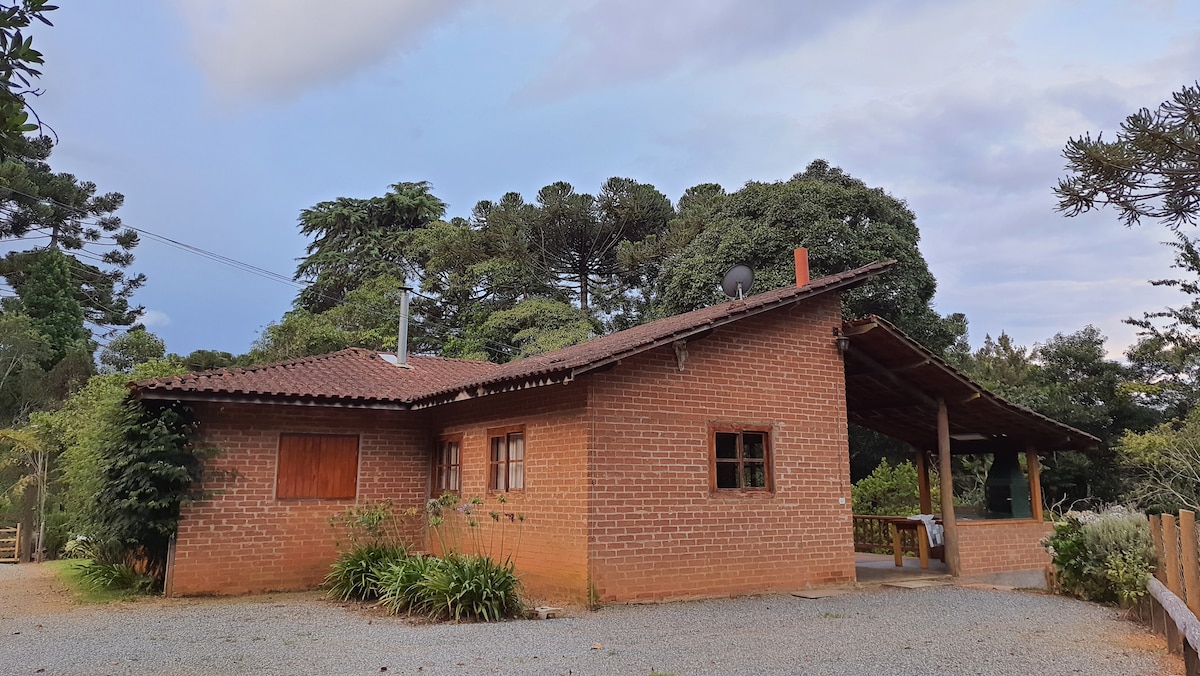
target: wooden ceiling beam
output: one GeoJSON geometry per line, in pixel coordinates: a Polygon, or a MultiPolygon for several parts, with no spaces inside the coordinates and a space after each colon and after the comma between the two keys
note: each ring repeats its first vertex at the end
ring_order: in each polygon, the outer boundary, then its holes
{"type": "Polygon", "coordinates": [[[938,407],[937,399],[902,379],[886,367],[864,352],[854,348],[853,342],[846,351],[847,355],[865,365],[873,372],[881,376],[899,389],[911,395],[928,406],[938,407]]]}

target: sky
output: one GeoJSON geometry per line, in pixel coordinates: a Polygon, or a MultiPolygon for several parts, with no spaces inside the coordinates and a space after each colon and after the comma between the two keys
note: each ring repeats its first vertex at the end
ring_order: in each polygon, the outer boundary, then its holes
{"type": "MultiPolygon", "coordinates": [[[[830,0],[405,0],[127,0],[64,3],[33,43],[47,56],[36,110],[61,138],[50,165],[125,195],[124,223],[290,276],[307,243],[296,228],[299,211],[326,199],[381,195],[396,181],[429,181],[453,216],[467,216],[476,202],[516,190],[531,198],[541,186],[562,179],[592,193],[611,175],[651,183],[675,201],[691,185],[716,181],[732,192],[748,181],[785,180],[819,157],[909,203],[922,233],[921,249],[939,283],[936,309],[968,315],[972,344],[1005,331],[1024,346],[1092,324],[1106,333],[1114,357],[1136,338],[1123,319],[1183,301],[1179,294],[1146,283],[1171,274],[1166,229],[1150,223],[1128,230],[1107,210],[1069,219],[1056,212],[1052,187],[1066,173],[1060,150],[1072,135],[1115,131],[1126,115],[1161,102],[1200,75],[1200,3],[1168,0],[862,0],[852,3],[830,0]]],[[[202,348],[240,353],[289,308],[297,289],[145,239],[131,269],[149,278],[134,300],[147,308],[144,323],[179,354],[202,348]]]]}

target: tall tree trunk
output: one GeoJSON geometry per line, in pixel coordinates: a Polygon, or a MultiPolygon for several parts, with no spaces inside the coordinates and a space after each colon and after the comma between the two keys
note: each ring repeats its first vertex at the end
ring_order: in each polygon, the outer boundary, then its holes
{"type": "Polygon", "coordinates": [[[589,311],[589,290],[588,288],[589,276],[586,271],[579,275],[579,289],[580,307],[585,313],[589,311]]]}

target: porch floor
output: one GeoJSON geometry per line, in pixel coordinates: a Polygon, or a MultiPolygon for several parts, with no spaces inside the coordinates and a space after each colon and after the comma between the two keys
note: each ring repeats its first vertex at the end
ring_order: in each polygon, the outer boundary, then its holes
{"type": "Polygon", "coordinates": [[[855,552],[856,579],[859,584],[879,584],[892,582],[944,578],[949,574],[945,563],[935,559],[929,560],[929,568],[923,570],[917,557],[904,557],[902,567],[896,567],[892,554],[878,554],[855,552]]]}

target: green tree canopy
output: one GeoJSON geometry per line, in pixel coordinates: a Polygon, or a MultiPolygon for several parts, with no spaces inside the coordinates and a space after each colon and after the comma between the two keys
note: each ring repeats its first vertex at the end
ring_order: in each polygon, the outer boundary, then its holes
{"type": "Polygon", "coordinates": [[[1129,432],[1120,439],[1118,449],[1123,467],[1130,475],[1128,496],[1140,506],[1150,510],[1172,512],[1182,509],[1200,510],[1200,410],[1194,410],[1185,420],[1162,424],[1143,433],[1129,432]]]}
{"type": "Polygon", "coordinates": [[[4,312],[22,314],[30,319],[34,330],[46,340],[49,347],[48,358],[41,364],[48,369],[61,360],[71,350],[86,346],[90,335],[84,325],[85,313],[75,294],[76,286],[71,276],[72,268],[70,259],[58,250],[48,249],[27,258],[21,281],[16,290],[18,295],[14,298],[5,298],[0,305],[4,312]]]}
{"type": "Polygon", "coordinates": [[[663,316],[684,312],[725,300],[718,287],[723,273],[740,263],[754,268],[756,292],[796,283],[792,251],[799,246],[807,247],[813,277],[840,272],[880,260],[897,259],[898,268],[845,295],[846,313],[851,316],[879,315],[897,324],[914,338],[939,353],[949,348],[965,333],[966,321],[962,315],[940,316],[931,305],[937,285],[918,247],[920,237],[914,215],[905,203],[818,159],[788,181],[769,183],[752,182],[736,192],[723,197],[710,188],[697,191],[688,218],[705,220],[703,228],[685,247],[667,255],[655,285],[657,314],[663,316]]]}
{"type": "Polygon", "coordinates": [[[412,232],[431,224],[444,216],[446,204],[432,194],[428,182],[393,184],[384,196],[364,199],[344,198],[323,202],[303,211],[300,216],[300,233],[313,238],[296,270],[295,279],[307,284],[296,300],[297,307],[314,313],[327,310],[339,303],[349,292],[380,275],[417,277],[418,273],[408,249],[412,232]]]}
{"type": "Polygon", "coordinates": [[[1052,502],[1064,499],[1068,502],[1090,498],[1110,501],[1118,499],[1122,489],[1113,446],[1126,429],[1145,431],[1161,420],[1161,412],[1147,406],[1136,394],[1136,370],[1107,357],[1104,335],[1092,325],[1079,331],[1058,334],[1031,349],[1015,345],[1005,333],[996,340],[987,337],[980,349],[961,358],[958,366],[979,383],[1008,400],[1095,435],[1102,441],[1100,450],[1093,454],[1058,452],[1045,459],[1042,483],[1044,494],[1052,502]]]}
{"type": "Polygon", "coordinates": [[[1174,230],[1185,224],[1194,225],[1200,208],[1200,85],[1184,87],[1153,110],[1144,108],[1127,117],[1111,141],[1105,141],[1100,133],[1094,138],[1089,134],[1070,139],[1063,152],[1071,176],[1059,181],[1055,191],[1059,199],[1058,209],[1072,216],[1105,206],[1113,207],[1125,225],[1135,225],[1145,218],[1160,221],[1174,230]]]}
{"type": "Polygon", "coordinates": [[[1197,401],[1191,384],[1200,380],[1200,257],[1195,237],[1181,228],[1195,224],[1200,208],[1200,84],[1184,87],[1154,109],[1142,108],[1125,119],[1112,140],[1104,140],[1102,132],[1093,138],[1090,133],[1069,140],[1063,151],[1070,176],[1060,180],[1055,190],[1059,210],[1069,216],[1107,207],[1112,208],[1127,227],[1151,219],[1171,229],[1173,238],[1168,243],[1175,251],[1174,267],[1182,272],[1169,278],[1151,280],[1152,285],[1176,288],[1188,299],[1185,305],[1145,313],[1142,318],[1126,320],[1139,328],[1144,339],[1129,356],[1146,377],[1157,372],[1159,379],[1145,379],[1146,394],[1165,409],[1184,415],[1197,401]]]}
{"type": "Polygon", "coordinates": [[[44,63],[43,55],[32,47],[32,36],[26,31],[35,20],[46,26],[52,25],[44,15],[58,8],[47,4],[47,0],[22,0],[0,4],[0,82],[3,86],[0,90],[0,162],[8,155],[11,143],[20,141],[24,134],[37,130],[41,124],[27,101],[27,97],[39,95],[39,91],[32,87],[31,81],[38,78],[41,74],[37,67],[44,63]]]}
{"type": "Polygon", "coordinates": [[[165,356],[165,345],[162,339],[142,328],[124,333],[110,341],[98,354],[102,372],[128,373],[138,364],[156,360],[162,360],[165,356]]]}

